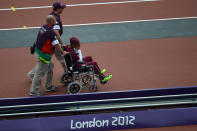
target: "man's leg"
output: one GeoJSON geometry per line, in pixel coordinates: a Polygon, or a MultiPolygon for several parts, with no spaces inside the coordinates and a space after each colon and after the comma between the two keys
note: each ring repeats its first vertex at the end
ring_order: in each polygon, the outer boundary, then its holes
{"type": "Polygon", "coordinates": [[[94,67],[95,73],[99,75],[100,79],[104,79],[105,75],[104,77],[104,74],[102,74],[100,69],[97,63],[98,62],[88,62],[85,64],[89,65],[93,65],[94,67]]]}
{"type": "Polygon", "coordinates": [[[57,50],[55,50],[54,54],[56,58],[60,63],[64,71],[67,71],[67,68],[66,63],[64,57],[65,56],[62,56],[60,52],[57,50]]]}
{"type": "Polygon", "coordinates": [[[48,68],[49,64],[42,62],[44,61],[39,60],[38,59],[37,64],[35,68],[35,72],[32,82],[30,90],[30,95],[35,95],[35,96],[39,95],[40,91],[41,81],[42,78],[45,74],[48,68]]]}
{"type": "Polygon", "coordinates": [[[45,88],[48,88],[52,86],[53,73],[54,65],[52,60],[50,64],[49,62],[48,70],[47,68],[46,75],[45,88]]]}
{"type": "Polygon", "coordinates": [[[27,77],[30,77],[28,78],[33,79],[35,72],[36,65],[34,68],[27,73],[27,77]]]}
{"type": "Polygon", "coordinates": [[[87,56],[83,58],[83,61],[86,62],[93,62],[93,58],[91,56],[87,56]]]}
{"type": "MultiPolygon", "coordinates": [[[[93,62],[94,64],[93,58],[91,56],[87,56],[83,58],[83,61],[87,63],[89,63],[93,62]]],[[[100,68],[99,68],[97,63],[95,61],[95,68],[98,68],[99,72],[101,72],[103,74],[106,72],[106,69],[104,69],[101,71],[100,68]]]]}
{"type": "MultiPolygon", "coordinates": [[[[35,70],[36,67],[36,65],[34,68],[27,73],[27,77],[30,77],[28,78],[33,79],[35,72],[36,68],[35,70]]],[[[35,58],[37,59],[38,56],[37,53],[34,53],[35,58]]]]}
{"type": "Polygon", "coordinates": [[[52,85],[53,73],[54,65],[52,60],[48,67],[48,69],[46,73],[46,79],[45,84],[46,92],[55,91],[56,91],[60,88],[56,86],[54,86],[52,85]]]}

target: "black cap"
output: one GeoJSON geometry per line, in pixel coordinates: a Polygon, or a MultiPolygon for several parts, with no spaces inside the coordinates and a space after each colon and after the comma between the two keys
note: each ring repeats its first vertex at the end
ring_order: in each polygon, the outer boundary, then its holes
{"type": "Polygon", "coordinates": [[[55,2],[53,5],[53,9],[55,10],[58,9],[62,8],[60,9],[66,8],[66,5],[64,5],[59,2],[55,2]]]}

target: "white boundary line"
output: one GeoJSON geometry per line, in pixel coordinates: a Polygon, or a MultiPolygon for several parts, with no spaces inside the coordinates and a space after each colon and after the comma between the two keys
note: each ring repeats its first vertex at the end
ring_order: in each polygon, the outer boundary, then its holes
{"type": "MultiPolygon", "coordinates": [[[[161,1],[159,0],[129,0],[131,1],[126,1],[112,2],[97,3],[93,3],[81,4],[77,4],[67,5],[68,7],[72,7],[85,6],[100,5],[115,4],[131,3],[142,2],[148,2],[161,1]]],[[[49,8],[53,7],[51,6],[40,6],[36,7],[28,7],[18,8],[14,8],[17,10],[21,10],[34,9],[49,8]]],[[[0,9],[0,11],[9,11],[13,10],[10,8],[6,8],[8,9],[0,9]]]]}
{"type": "MultiPolygon", "coordinates": [[[[109,24],[113,24],[128,23],[133,23],[146,22],[161,21],[165,21],[176,20],[191,19],[197,19],[197,16],[192,16],[194,17],[187,17],[171,18],[155,19],[143,20],[139,20],[127,21],[123,21],[109,22],[93,23],[78,24],[64,25],[62,26],[65,27],[71,27],[80,26],[95,25],[100,25],[109,24]]],[[[14,28],[0,29],[0,31],[15,30],[20,30],[33,29],[37,29],[41,27],[28,27],[26,28],[14,28]]]]}

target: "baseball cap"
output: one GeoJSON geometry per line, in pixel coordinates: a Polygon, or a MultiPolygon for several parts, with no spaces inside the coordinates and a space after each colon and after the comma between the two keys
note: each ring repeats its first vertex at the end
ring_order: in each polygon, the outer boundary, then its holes
{"type": "Polygon", "coordinates": [[[71,37],[70,39],[70,43],[76,44],[80,44],[80,42],[78,38],[76,37],[71,37]]]}
{"type": "Polygon", "coordinates": [[[54,10],[62,8],[66,8],[66,5],[62,4],[59,2],[55,2],[53,5],[53,9],[56,9],[54,10]]]}

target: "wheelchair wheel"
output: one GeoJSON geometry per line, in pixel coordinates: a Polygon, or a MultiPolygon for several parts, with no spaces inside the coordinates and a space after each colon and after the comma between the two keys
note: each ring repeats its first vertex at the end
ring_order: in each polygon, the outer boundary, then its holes
{"type": "Polygon", "coordinates": [[[98,90],[98,88],[96,84],[91,85],[88,89],[89,91],[90,92],[97,92],[98,90]]]}
{"type": "Polygon", "coordinates": [[[75,94],[80,93],[80,92],[82,88],[82,87],[81,83],[77,82],[72,82],[68,85],[67,90],[69,94],[75,94]]]}
{"type": "Polygon", "coordinates": [[[88,85],[89,83],[92,79],[90,75],[86,75],[82,77],[83,86],[84,85],[88,85]]]}
{"type": "Polygon", "coordinates": [[[66,72],[62,74],[61,79],[61,83],[65,85],[68,85],[71,81],[72,83],[72,75],[68,73],[66,73],[66,72]]]}

